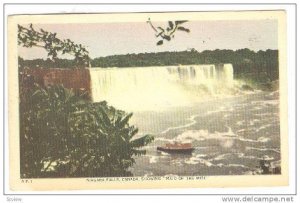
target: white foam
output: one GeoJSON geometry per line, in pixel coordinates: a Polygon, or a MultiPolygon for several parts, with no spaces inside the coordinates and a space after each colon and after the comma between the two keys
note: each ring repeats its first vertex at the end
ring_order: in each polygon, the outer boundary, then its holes
{"type": "Polygon", "coordinates": [[[150,175],[150,177],[154,175],[153,172],[149,172],[147,173],[142,177],[149,177],[150,175]]]}
{"type": "MultiPolygon", "coordinates": [[[[258,159],[263,159],[253,156],[246,156],[242,153],[225,153],[227,154],[222,154],[217,156],[214,158],[206,160],[207,159],[199,158],[201,157],[205,157],[206,155],[199,154],[195,156],[185,160],[184,163],[194,165],[198,164],[202,164],[209,167],[213,166],[222,167],[235,167],[246,168],[248,169],[249,167],[242,164],[238,164],[232,163],[226,164],[222,163],[214,164],[213,161],[218,161],[226,159],[229,156],[237,155],[239,158],[258,159]]],[[[271,160],[274,158],[265,156],[264,159],[267,160],[271,160]]]]}
{"type": "Polygon", "coordinates": [[[251,150],[266,151],[273,151],[279,153],[280,153],[280,150],[279,149],[269,148],[260,148],[250,147],[246,147],[246,150],[251,150]]]}
{"type": "Polygon", "coordinates": [[[270,141],[272,139],[264,137],[260,137],[256,140],[246,138],[242,138],[242,137],[238,139],[241,141],[248,142],[261,143],[265,143],[270,141]]]}
{"type": "Polygon", "coordinates": [[[252,119],[254,120],[250,120],[250,122],[249,122],[252,127],[255,123],[260,122],[260,120],[256,119],[252,119]]]}
{"type": "Polygon", "coordinates": [[[149,163],[157,163],[158,159],[158,157],[156,156],[151,156],[149,160],[149,163]]]}
{"type": "Polygon", "coordinates": [[[226,111],[226,108],[223,106],[220,107],[216,110],[207,111],[206,115],[208,115],[221,112],[226,111]]]}
{"type": "Polygon", "coordinates": [[[208,130],[190,130],[186,131],[179,135],[173,140],[183,142],[188,142],[190,143],[194,141],[202,141],[210,139],[216,139],[223,140],[223,144],[222,142],[221,145],[224,145],[224,147],[229,146],[230,148],[233,144],[234,143],[229,140],[231,139],[235,139],[246,142],[265,143],[270,141],[271,139],[267,137],[260,137],[256,140],[251,139],[247,138],[241,137],[234,133],[230,127],[228,127],[228,131],[226,132],[220,132],[216,131],[213,133],[209,133],[208,130]]]}
{"type": "Polygon", "coordinates": [[[247,129],[241,129],[236,132],[239,133],[244,132],[249,130],[247,129]]]}
{"type": "Polygon", "coordinates": [[[254,156],[245,156],[245,154],[243,153],[239,153],[238,156],[239,158],[252,159],[258,159],[258,157],[254,156]]]}
{"type": "Polygon", "coordinates": [[[221,163],[214,165],[217,166],[221,168],[224,167],[235,167],[248,168],[246,169],[250,168],[246,166],[241,164],[226,164],[221,163]]]}
{"type": "Polygon", "coordinates": [[[279,104],[279,100],[268,100],[263,102],[265,103],[263,104],[272,105],[278,105],[279,104]]]}
{"type": "MultiPolygon", "coordinates": [[[[234,133],[231,127],[227,127],[229,131],[225,132],[220,132],[216,131],[213,133],[211,133],[207,130],[199,129],[201,130],[189,130],[185,131],[177,136],[177,137],[170,139],[162,137],[155,138],[157,139],[155,140],[162,141],[171,142],[175,141],[185,143],[191,143],[194,141],[201,141],[213,139],[221,140],[220,145],[225,148],[229,148],[233,146],[234,144],[234,140],[237,140],[245,142],[261,143],[265,143],[270,141],[271,139],[268,137],[263,137],[263,136],[256,139],[256,140],[238,136],[238,134],[234,133]]],[[[269,124],[258,128],[261,129],[266,128],[270,125],[269,124]]],[[[240,130],[236,132],[239,133],[245,131],[245,129],[240,130]]]]}
{"type": "Polygon", "coordinates": [[[256,140],[259,142],[266,143],[264,142],[268,142],[272,139],[265,137],[260,137],[256,140]]]}
{"type": "Polygon", "coordinates": [[[191,164],[193,165],[198,164],[202,164],[209,167],[213,166],[214,164],[213,165],[210,161],[197,157],[192,157],[186,160],[185,161],[186,164],[191,164]]]}
{"type": "Polygon", "coordinates": [[[261,106],[258,106],[253,108],[254,111],[259,110],[263,109],[262,108],[261,106]]]}
{"type": "Polygon", "coordinates": [[[267,155],[265,155],[261,158],[258,159],[263,160],[268,160],[266,161],[274,160],[274,157],[270,157],[267,155]]]}
{"type": "Polygon", "coordinates": [[[161,153],[160,151],[161,155],[165,156],[169,156],[171,154],[164,152],[161,151],[161,153]]]}
{"type": "Polygon", "coordinates": [[[182,160],[176,159],[173,160],[172,159],[170,163],[173,165],[179,166],[183,166],[182,160]]]}
{"type": "Polygon", "coordinates": [[[202,141],[208,139],[223,139],[234,138],[238,136],[232,131],[232,130],[229,126],[228,128],[227,126],[228,130],[227,132],[220,132],[216,131],[213,133],[209,133],[208,130],[189,130],[184,132],[176,137],[176,140],[179,141],[183,142],[202,141]]]}
{"type": "Polygon", "coordinates": [[[224,160],[227,156],[231,156],[233,154],[229,153],[225,153],[227,154],[222,154],[217,156],[214,158],[210,159],[212,162],[212,160],[215,161],[224,160]]]}
{"type": "Polygon", "coordinates": [[[250,168],[246,166],[241,164],[229,164],[227,165],[223,165],[226,167],[237,167],[246,168],[250,168]]]}
{"type": "Polygon", "coordinates": [[[266,100],[256,101],[252,101],[251,104],[266,105],[264,106],[269,105],[278,105],[279,104],[279,100],[277,99],[273,100],[266,100]]]}
{"type": "Polygon", "coordinates": [[[243,153],[224,153],[226,154],[222,154],[215,157],[211,159],[208,160],[211,161],[218,161],[226,159],[228,157],[232,156],[237,155],[238,158],[251,159],[260,159],[260,158],[253,156],[245,156],[245,154],[243,153]]]}
{"type": "Polygon", "coordinates": [[[241,164],[224,164],[220,163],[215,166],[222,167],[237,167],[246,168],[250,168],[246,166],[241,164]]]}
{"type": "Polygon", "coordinates": [[[162,137],[156,137],[155,140],[158,141],[172,142],[173,140],[174,139],[170,139],[162,137]]]}
{"type": "Polygon", "coordinates": [[[239,125],[243,125],[244,123],[244,121],[237,121],[237,123],[235,124],[239,125]]]}
{"type": "MultiPolygon", "coordinates": [[[[209,115],[211,114],[220,112],[225,111],[231,111],[235,110],[233,108],[227,109],[223,106],[219,107],[217,110],[209,111],[208,111],[204,114],[198,115],[200,114],[193,115],[187,119],[189,122],[183,125],[169,127],[165,130],[161,132],[161,134],[165,134],[170,131],[173,130],[185,128],[189,127],[197,123],[197,121],[195,119],[201,116],[209,115]]],[[[226,114],[225,117],[226,117],[230,116],[226,114]]]]}
{"type": "Polygon", "coordinates": [[[197,154],[196,157],[199,158],[203,157],[207,157],[207,155],[205,154],[197,154]]]}
{"type": "Polygon", "coordinates": [[[273,126],[271,124],[267,124],[265,125],[264,125],[260,127],[257,129],[256,128],[256,132],[260,132],[259,131],[267,128],[273,126]]]}
{"type": "Polygon", "coordinates": [[[190,127],[191,126],[195,124],[196,124],[197,121],[194,119],[196,118],[200,116],[201,115],[192,115],[191,117],[187,119],[187,120],[191,121],[188,123],[183,125],[170,127],[160,133],[163,134],[164,134],[170,131],[171,130],[179,129],[184,128],[190,127]]]}
{"type": "Polygon", "coordinates": [[[199,163],[197,158],[193,157],[189,158],[191,159],[185,160],[186,165],[187,164],[191,164],[194,165],[199,163]]]}
{"type": "Polygon", "coordinates": [[[195,140],[198,141],[202,141],[206,139],[209,135],[208,130],[190,130],[186,131],[176,137],[176,140],[184,142],[191,142],[195,140]]]}

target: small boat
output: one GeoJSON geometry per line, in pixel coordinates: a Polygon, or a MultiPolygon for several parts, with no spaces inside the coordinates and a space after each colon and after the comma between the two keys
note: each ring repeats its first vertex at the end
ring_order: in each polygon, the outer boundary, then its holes
{"type": "Polygon", "coordinates": [[[192,143],[180,143],[176,142],[173,144],[169,143],[164,146],[158,147],[157,146],[157,150],[169,153],[179,153],[188,154],[192,153],[192,152],[194,149],[191,144],[192,143]]]}

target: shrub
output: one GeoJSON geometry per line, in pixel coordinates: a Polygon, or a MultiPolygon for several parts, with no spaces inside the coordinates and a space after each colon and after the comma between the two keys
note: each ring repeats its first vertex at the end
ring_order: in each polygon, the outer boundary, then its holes
{"type": "Polygon", "coordinates": [[[26,178],[55,177],[80,177],[129,176],[133,175],[127,170],[135,163],[134,156],[146,153],[141,148],[152,141],[153,137],[146,135],[136,139],[133,138],[139,130],[134,126],[129,125],[129,120],[132,115],[108,106],[106,102],[92,103],[82,99],[80,96],[74,96],[73,92],[61,86],[55,86],[43,88],[36,85],[26,96],[20,104],[20,137],[21,177],[26,178]]]}

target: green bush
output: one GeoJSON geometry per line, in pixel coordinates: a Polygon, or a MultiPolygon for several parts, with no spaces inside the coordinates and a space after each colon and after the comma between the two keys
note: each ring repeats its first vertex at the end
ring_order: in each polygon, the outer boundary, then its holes
{"type": "Polygon", "coordinates": [[[134,126],[129,125],[129,120],[132,115],[116,109],[107,105],[106,102],[92,103],[82,99],[80,96],[74,96],[73,92],[60,86],[54,86],[46,88],[35,86],[26,96],[20,104],[20,135],[21,177],[26,178],[55,177],[95,177],[118,176],[129,176],[133,175],[127,170],[135,163],[134,156],[146,153],[142,148],[153,140],[152,136],[146,135],[136,139],[133,138],[139,130],[134,126]]]}

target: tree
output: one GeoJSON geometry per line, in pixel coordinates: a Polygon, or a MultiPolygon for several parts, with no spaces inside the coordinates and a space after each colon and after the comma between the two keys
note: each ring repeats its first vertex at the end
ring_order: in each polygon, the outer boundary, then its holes
{"type": "Polygon", "coordinates": [[[139,138],[134,138],[138,131],[137,127],[129,125],[129,120],[132,115],[116,109],[107,105],[106,102],[92,103],[74,95],[72,91],[59,86],[54,86],[43,88],[36,85],[27,94],[26,99],[21,100],[20,107],[20,134],[21,178],[28,178],[55,177],[79,177],[130,176],[131,174],[127,169],[135,163],[134,157],[145,153],[142,147],[150,143],[154,138],[149,135],[142,136],[139,138]]]}
{"type": "MultiPolygon", "coordinates": [[[[130,176],[131,174],[127,169],[135,163],[134,157],[147,153],[141,148],[153,141],[153,136],[147,135],[134,139],[139,130],[134,126],[129,125],[129,120],[132,115],[107,105],[106,102],[94,103],[84,100],[84,95],[75,96],[73,92],[59,85],[42,88],[36,84],[33,77],[27,75],[20,68],[20,134],[21,178],[57,177],[82,177],[105,176],[130,176]]],[[[28,62],[31,67],[35,64],[49,66],[50,61],[54,61],[55,64],[72,65],[68,60],[62,60],[57,57],[59,53],[64,54],[68,53],[75,55],[76,67],[81,68],[85,67],[89,62],[88,51],[81,45],[77,45],[69,39],[63,40],[56,38],[56,33],[51,33],[44,30],[36,31],[31,24],[28,29],[18,24],[18,44],[27,47],[31,47],[35,46],[44,48],[48,53],[49,58],[45,61],[40,59],[31,61],[26,61],[19,57],[19,65],[24,67],[28,62]]]]}
{"type": "Polygon", "coordinates": [[[48,53],[48,57],[55,62],[58,58],[58,54],[70,54],[75,56],[75,62],[77,68],[83,68],[89,66],[90,59],[88,54],[90,54],[85,47],[80,44],[76,44],[69,39],[61,40],[55,36],[58,34],[46,31],[41,28],[39,32],[34,29],[31,23],[28,29],[18,24],[18,45],[25,47],[39,47],[44,48],[48,53]]]}
{"type": "Polygon", "coordinates": [[[147,22],[155,32],[155,36],[160,39],[157,43],[157,45],[161,45],[165,42],[163,41],[171,41],[172,38],[174,38],[176,30],[177,31],[183,31],[188,33],[191,31],[181,25],[189,21],[185,20],[169,21],[168,22],[168,26],[165,28],[159,27],[161,26],[155,27],[151,21],[150,17],[147,22]]]}

